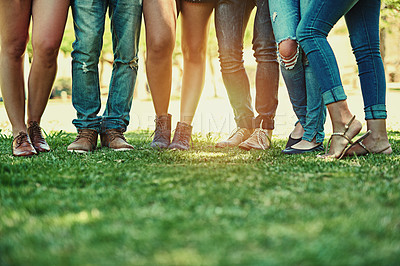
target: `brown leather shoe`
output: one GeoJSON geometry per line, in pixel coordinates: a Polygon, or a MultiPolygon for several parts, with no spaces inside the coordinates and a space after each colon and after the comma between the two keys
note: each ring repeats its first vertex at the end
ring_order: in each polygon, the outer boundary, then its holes
{"type": "Polygon", "coordinates": [[[187,150],[190,148],[191,135],[192,131],[192,126],[182,122],[178,122],[177,125],[173,139],[171,143],[168,148],[170,149],[187,150]]]}
{"type": "Polygon", "coordinates": [[[265,150],[269,148],[271,144],[271,140],[270,135],[272,135],[272,131],[267,130],[259,128],[257,128],[250,137],[239,145],[239,148],[246,150],[256,149],[257,150],[265,150]]]}
{"type": "Polygon", "coordinates": [[[155,121],[156,123],[156,128],[154,132],[154,137],[152,143],[149,145],[153,148],[165,149],[166,147],[167,149],[170,144],[171,134],[171,114],[167,114],[169,115],[157,116],[155,121]]]}
{"type": "Polygon", "coordinates": [[[71,152],[84,153],[88,152],[93,151],[96,149],[97,145],[98,132],[96,130],[90,129],[78,129],[78,134],[76,138],[67,148],[68,151],[71,152]]]}
{"type": "Polygon", "coordinates": [[[244,141],[250,137],[254,130],[255,129],[241,128],[237,128],[227,140],[219,142],[216,145],[217,148],[233,147],[237,146],[244,141]]]}
{"type": "Polygon", "coordinates": [[[41,128],[37,122],[36,121],[33,121],[29,122],[27,131],[30,138],[33,146],[38,153],[43,152],[49,152],[50,150],[50,148],[48,144],[45,140],[42,134],[41,128]]]}
{"type": "Polygon", "coordinates": [[[107,147],[116,151],[122,151],[133,150],[134,148],[133,146],[128,143],[127,142],[123,134],[123,131],[119,129],[107,129],[106,131],[100,134],[101,142],[101,146],[103,147],[107,147]]]}
{"type": "Polygon", "coordinates": [[[12,144],[13,152],[13,156],[15,156],[22,157],[20,156],[28,157],[32,156],[37,154],[37,153],[34,147],[33,147],[29,137],[26,133],[21,131],[13,140],[12,144]]]}

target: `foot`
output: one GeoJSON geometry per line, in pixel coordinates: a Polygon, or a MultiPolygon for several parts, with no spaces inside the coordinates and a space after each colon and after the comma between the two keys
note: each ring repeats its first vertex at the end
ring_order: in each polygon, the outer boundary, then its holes
{"type": "Polygon", "coordinates": [[[288,140],[285,146],[285,150],[287,148],[289,148],[297,143],[299,143],[302,139],[304,132],[305,132],[303,127],[302,126],[299,121],[298,121],[295,126],[295,127],[289,136],[288,140]]]}
{"type": "Polygon", "coordinates": [[[294,138],[295,139],[300,139],[302,138],[305,131],[300,122],[298,121],[295,125],[295,126],[293,130],[290,135],[290,137],[294,138]]]}
{"type": "Polygon", "coordinates": [[[120,129],[107,129],[107,130],[100,134],[101,143],[101,147],[106,147],[111,149],[115,151],[122,151],[133,150],[134,148],[133,146],[128,143],[127,142],[123,134],[124,131],[120,129]]]}
{"type": "Polygon", "coordinates": [[[316,141],[314,140],[310,142],[311,141],[304,140],[302,139],[301,141],[296,144],[291,146],[291,148],[302,150],[305,150],[314,148],[320,145],[322,143],[316,143],[316,141]]]}
{"type": "Polygon", "coordinates": [[[38,123],[39,122],[34,121],[30,121],[28,124],[28,128],[27,130],[33,146],[38,153],[43,152],[47,152],[51,151],[49,146],[43,137],[41,128],[38,123]]]}
{"type": "Polygon", "coordinates": [[[246,150],[256,149],[257,150],[265,150],[269,148],[270,148],[271,144],[272,130],[267,130],[259,128],[257,128],[250,137],[239,145],[239,148],[246,150]]]}
{"type": "Polygon", "coordinates": [[[235,131],[227,140],[219,142],[216,145],[217,148],[233,147],[237,146],[246,140],[250,137],[254,130],[255,129],[241,128],[237,128],[235,131]]]}
{"type": "Polygon", "coordinates": [[[21,131],[13,140],[12,144],[13,152],[13,156],[22,157],[28,157],[38,154],[33,146],[29,137],[25,132],[21,131]]]}
{"type": "Polygon", "coordinates": [[[171,143],[168,148],[171,149],[184,150],[188,150],[190,147],[191,136],[192,130],[192,126],[189,125],[183,122],[178,122],[173,139],[171,143]]]}
{"type": "Polygon", "coordinates": [[[343,121],[339,123],[333,123],[333,130],[334,132],[331,137],[331,141],[329,151],[328,153],[322,156],[325,158],[339,158],[344,154],[342,154],[346,147],[355,136],[361,131],[362,127],[361,122],[352,118],[347,120],[347,122],[343,121]]]}
{"type": "Polygon", "coordinates": [[[299,154],[317,151],[323,151],[323,144],[321,143],[316,143],[316,141],[314,140],[310,142],[306,140],[302,140],[296,144],[286,148],[282,151],[282,153],[287,154],[299,154]]]}
{"type": "Polygon", "coordinates": [[[367,121],[367,127],[371,132],[369,136],[368,136],[360,143],[355,144],[354,146],[350,148],[346,155],[350,156],[353,155],[364,155],[368,153],[372,153],[374,154],[378,153],[383,154],[390,154],[393,152],[388,139],[386,128],[386,119],[372,119],[367,121]]]}
{"type": "Polygon", "coordinates": [[[156,123],[156,128],[154,132],[154,137],[152,143],[149,145],[153,148],[167,149],[170,144],[171,134],[171,116],[172,115],[168,114],[167,115],[157,116],[155,121],[156,123]]]}
{"type": "Polygon", "coordinates": [[[96,130],[88,129],[78,129],[78,134],[74,142],[71,143],[67,148],[68,151],[71,152],[84,153],[93,151],[96,149],[97,145],[98,132],[96,130]]]}

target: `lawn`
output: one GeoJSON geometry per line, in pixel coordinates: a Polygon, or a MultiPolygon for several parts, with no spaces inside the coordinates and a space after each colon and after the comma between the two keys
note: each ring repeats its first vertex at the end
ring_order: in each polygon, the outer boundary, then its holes
{"type": "Polygon", "coordinates": [[[74,138],[74,134],[53,133],[47,138],[54,152],[29,158],[15,158],[10,155],[11,139],[3,136],[0,141],[0,265],[243,265],[400,265],[400,132],[390,132],[390,139],[394,152],[392,156],[375,155],[328,162],[316,158],[314,154],[303,156],[284,156],[280,152],[286,140],[276,140],[269,151],[242,151],[236,148],[222,150],[212,147],[216,140],[214,136],[197,136],[190,152],[149,150],[149,132],[132,132],[126,137],[137,149],[132,152],[115,152],[103,149],[87,155],[69,154],[65,148],[74,138]]]}

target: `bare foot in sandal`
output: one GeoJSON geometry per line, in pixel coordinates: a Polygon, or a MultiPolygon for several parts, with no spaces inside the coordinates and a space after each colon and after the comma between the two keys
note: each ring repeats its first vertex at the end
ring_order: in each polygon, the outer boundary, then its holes
{"type": "Polygon", "coordinates": [[[386,120],[382,119],[375,119],[373,120],[367,120],[367,126],[371,133],[367,138],[360,143],[355,145],[350,149],[346,152],[346,156],[361,155],[365,155],[369,153],[378,154],[392,154],[392,149],[389,142],[386,130],[386,120]]]}
{"type": "Polygon", "coordinates": [[[331,117],[333,129],[333,133],[329,142],[328,141],[327,150],[329,147],[329,152],[327,151],[325,155],[321,156],[324,158],[341,158],[346,148],[351,141],[362,129],[362,125],[360,121],[356,120],[349,110],[346,101],[340,101],[327,105],[331,117]]]}

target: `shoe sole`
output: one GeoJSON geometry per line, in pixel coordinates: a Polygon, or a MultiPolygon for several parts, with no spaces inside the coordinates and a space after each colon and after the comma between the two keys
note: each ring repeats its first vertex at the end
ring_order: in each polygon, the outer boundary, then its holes
{"type": "Polygon", "coordinates": [[[87,153],[90,151],[82,150],[67,150],[68,152],[73,153],[79,153],[80,154],[87,153]]]}
{"type": "Polygon", "coordinates": [[[135,149],[132,148],[124,148],[114,149],[110,148],[111,150],[116,151],[130,151],[135,149]]]}
{"type": "Polygon", "coordinates": [[[251,146],[247,144],[240,144],[239,147],[240,148],[247,151],[254,149],[255,150],[265,150],[269,149],[269,147],[265,149],[251,146]]]}

